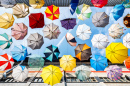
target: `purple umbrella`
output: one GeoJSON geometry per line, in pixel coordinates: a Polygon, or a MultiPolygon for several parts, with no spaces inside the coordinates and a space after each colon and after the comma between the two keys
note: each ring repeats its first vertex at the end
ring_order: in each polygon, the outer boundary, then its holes
{"type": "Polygon", "coordinates": [[[109,67],[107,71],[107,75],[109,79],[110,78],[112,80],[119,80],[123,74],[122,73],[122,68],[121,68],[116,65],[113,65],[109,66],[109,67]]]}
{"type": "Polygon", "coordinates": [[[66,28],[68,30],[69,29],[73,29],[76,24],[76,18],[66,18],[68,19],[61,20],[62,27],[66,28]]]}

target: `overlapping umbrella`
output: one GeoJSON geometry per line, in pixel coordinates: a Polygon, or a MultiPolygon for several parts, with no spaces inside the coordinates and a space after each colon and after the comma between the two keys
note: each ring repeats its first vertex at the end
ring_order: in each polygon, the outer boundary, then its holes
{"type": "Polygon", "coordinates": [[[16,0],[1,0],[1,5],[5,7],[6,8],[11,8],[12,7],[16,4],[16,0]]]}
{"type": "Polygon", "coordinates": [[[96,7],[101,8],[106,5],[107,5],[108,1],[109,0],[91,0],[92,4],[96,7]]]}
{"type": "Polygon", "coordinates": [[[129,71],[130,69],[130,57],[128,57],[124,62],[124,64],[129,71]]]}
{"type": "Polygon", "coordinates": [[[79,2],[79,0],[71,0],[69,8],[70,9],[70,13],[73,15],[74,14],[79,2]]]}
{"type": "Polygon", "coordinates": [[[128,48],[130,48],[130,33],[127,33],[123,38],[123,45],[127,47],[128,48]]]}
{"type": "Polygon", "coordinates": [[[130,28],[130,14],[128,14],[124,17],[123,21],[124,19],[124,25],[128,28],[130,28]]]}
{"type": "Polygon", "coordinates": [[[39,9],[45,4],[44,0],[29,0],[29,4],[35,9],[39,9]]]}

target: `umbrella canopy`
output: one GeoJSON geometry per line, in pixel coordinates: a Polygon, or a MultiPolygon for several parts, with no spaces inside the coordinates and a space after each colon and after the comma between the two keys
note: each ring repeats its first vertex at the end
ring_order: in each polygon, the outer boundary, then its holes
{"type": "Polygon", "coordinates": [[[34,34],[30,34],[30,35],[27,39],[27,43],[30,48],[34,50],[35,49],[40,49],[42,46],[44,42],[43,40],[43,36],[37,33],[32,33],[34,34]]]}
{"type": "Polygon", "coordinates": [[[58,26],[53,23],[49,24],[47,24],[43,30],[44,36],[46,38],[51,39],[49,40],[53,39],[57,39],[60,33],[59,26],[58,26]]]}
{"type": "Polygon", "coordinates": [[[79,5],[76,10],[76,12],[78,19],[85,20],[89,18],[90,18],[90,17],[92,13],[92,12],[89,5],[83,4],[81,5],[79,5]]]}
{"type": "Polygon", "coordinates": [[[15,23],[15,24],[11,29],[11,35],[17,40],[19,40],[24,39],[24,38],[27,34],[28,30],[28,27],[23,23],[15,23]]]}
{"type": "Polygon", "coordinates": [[[123,42],[124,46],[125,46],[130,49],[130,33],[127,33],[123,38],[123,42]]]}
{"type": "Polygon", "coordinates": [[[83,40],[89,39],[91,35],[92,32],[91,31],[90,27],[85,24],[81,24],[83,25],[79,25],[76,32],[78,38],[79,38],[83,40]]]}
{"type": "Polygon", "coordinates": [[[95,35],[94,35],[91,41],[94,48],[95,47],[101,49],[106,48],[109,43],[108,38],[108,37],[102,34],[97,34],[95,35]]]}
{"type": "Polygon", "coordinates": [[[5,33],[1,34],[0,35],[0,48],[4,50],[5,49],[9,48],[10,47],[12,43],[12,39],[11,36],[5,33]]]}
{"type": "Polygon", "coordinates": [[[17,67],[13,69],[12,76],[15,80],[23,82],[28,76],[28,69],[24,66],[21,65],[17,66],[17,67]]]}
{"type": "Polygon", "coordinates": [[[111,9],[110,17],[112,20],[116,20],[117,21],[121,16],[122,18],[123,12],[124,14],[125,7],[121,4],[117,5],[116,4],[112,10],[111,9]]]}
{"type": "Polygon", "coordinates": [[[44,0],[29,0],[29,4],[35,9],[39,9],[45,4],[44,0]]]}
{"type": "Polygon", "coordinates": [[[84,81],[88,79],[91,73],[91,72],[88,66],[83,65],[79,65],[81,66],[76,67],[76,71],[75,74],[78,79],[84,81]]]}
{"type": "Polygon", "coordinates": [[[16,4],[16,0],[1,0],[1,5],[5,7],[6,8],[11,8],[16,4]]]}
{"type": "Polygon", "coordinates": [[[89,59],[92,54],[91,53],[91,49],[88,45],[84,44],[78,44],[78,45],[75,49],[75,55],[80,61],[87,60],[89,59]]]}
{"type": "Polygon", "coordinates": [[[27,49],[25,46],[21,45],[19,46],[14,46],[14,47],[11,52],[12,54],[13,59],[17,60],[15,61],[20,61],[25,60],[26,56],[28,56],[27,49]]]}
{"type": "Polygon", "coordinates": [[[41,13],[31,13],[29,16],[29,25],[32,29],[37,28],[43,28],[44,24],[45,24],[44,21],[44,15],[41,13]]]}
{"type": "Polygon", "coordinates": [[[12,8],[13,10],[13,15],[14,15],[18,18],[22,18],[26,17],[29,13],[29,6],[28,6],[24,3],[18,3],[12,8]]]}
{"type": "Polygon", "coordinates": [[[110,28],[108,29],[109,33],[110,36],[115,39],[120,39],[123,34],[124,34],[123,31],[123,27],[118,24],[120,23],[116,24],[112,24],[110,28]]]}
{"type": "Polygon", "coordinates": [[[106,4],[107,6],[108,0],[91,0],[92,4],[96,7],[101,8],[105,6],[106,4]]]}
{"type": "Polygon", "coordinates": [[[122,64],[124,60],[128,57],[128,48],[126,48],[123,44],[119,42],[120,43],[116,43],[112,42],[106,49],[106,58],[113,63],[118,63],[122,64]]]}
{"type": "Polygon", "coordinates": [[[124,17],[123,21],[124,19],[124,25],[128,28],[130,28],[130,14],[128,14],[124,17]]]}
{"type": "Polygon", "coordinates": [[[124,64],[129,71],[130,69],[130,57],[128,57],[124,62],[124,64]]]}
{"type": "Polygon", "coordinates": [[[68,30],[71,29],[73,29],[75,27],[76,23],[76,18],[69,18],[61,20],[61,23],[62,27],[63,27],[68,30]]]}
{"type": "Polygon", "coordinates": [[[47,60],[51,61],[51,62],[58,59],[58,57],[60,53],[59,49],[57,49],[59,48],[53,45],[49,45],[51,46],[46,47],[44,54],[47,60]]]}
{"type": "Polygon", "coordinates": [[[108,65],[107,58],[99,55],[92,55],[94,56],[90,59],[91,67],[93,68],[97,71],[104,71],[104,70],[108,65]]]}
{"type": "Polygon", "coordinates": [[[59,7],[55,6],[56,5],[50,5],[52,6],[47,6],[46,10],[45,11],[46,17],[52,20],[54,20],[58,19],[60,14],[59,7]]]}
{"type": "Polygon", "coordinates": [[[119,80],[123,74],[122,73],[122,68],[121,68],[116,65],[113,65],[109,66],[109,67],[107,71],[107,75],[109,79],[110,78],[112,80],[119,80]]]}
{"type": "Polygon", "coordinates": [[[79,0],[71,0],[69,8],[70,9],[70,13],[73,15],[74,14],[79,2],[79,0]]]}
{"type": "Polygon", "coordinates": [[[0,55],[0,71],[4,71],[12,68],[14,63],[14,61],[12,57],[6,53],[7,54],[0,55]]]}
{"type": "Polygon", "coordinates": [[[59,67],[51,65],[48,66],[43,68],[43,70],[41,74],[41,76],[43,79],[44,83],[46,83],[52,86],[55,84],[60,83],[62,76],[63,76],[61,71],[59,67]]]}
{"type": "Polygon", "coordinates": [[[75,38],[71,33],[67,33],[65,37],[66,37],[67,42],[72,46],[76,46],[77,42],[75,39],[75,38]]]}
{"type": "Polygon", "coordinates": [[[92,20],[93,24],[97,27],[104,27],[109,24],[109,16],[104,12],[97,12],[94,16],[93,14],[92,20]]]}
{"type": "Polygon", "coordinates": [[[1,20],[0,24],[0,28],[2,28],[7,29],[13,25],[15,19],[14,19],[13,15],[8,13],[3,13],[5,14],[0,15],[0,22],[1,20]]]}
{"type": "Polygon", "coordinates": [[[62,58],[60,58],[59,62],[60,60],[60,67],[62,67],[64,71],[72,71],[76,66],[76,59],[70,55],[63,55],[62,58]]]}

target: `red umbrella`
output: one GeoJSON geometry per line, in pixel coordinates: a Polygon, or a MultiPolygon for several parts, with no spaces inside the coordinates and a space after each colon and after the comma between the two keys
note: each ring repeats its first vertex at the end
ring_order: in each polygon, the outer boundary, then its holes
{"type": "Polygon", "coordinates": [[[92,4],[96,7],[102,8],[103,6],[107,5],[108,0],[91,0],[92,4]]]}
{"type": "Polygon", "coordinates": [[[44,15],[41,13],[31,13],[29,16],[29,25],[32,29],[35,28],[43,28],[44,24],[45,26],[44,21],[44,15]]]}
{"type": "Polygon", "coordinates": [[[128,58],[124,61],[124,63],[125,65],[128,70],[130,70],[130,57],[128,58]]]}

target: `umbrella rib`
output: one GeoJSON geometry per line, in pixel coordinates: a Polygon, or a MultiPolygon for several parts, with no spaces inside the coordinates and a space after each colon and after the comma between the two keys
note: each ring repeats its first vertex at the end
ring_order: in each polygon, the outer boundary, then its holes
{"type": "Polygon", "coordinates": [[[114,54],[112,55],[121,63],[115,56],[114,54]]]}

